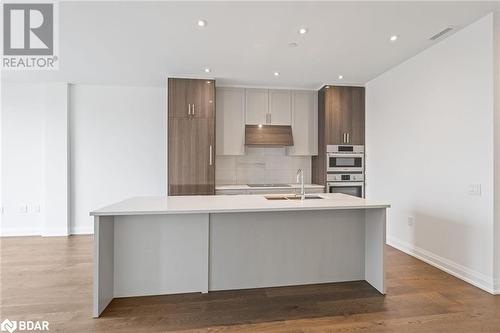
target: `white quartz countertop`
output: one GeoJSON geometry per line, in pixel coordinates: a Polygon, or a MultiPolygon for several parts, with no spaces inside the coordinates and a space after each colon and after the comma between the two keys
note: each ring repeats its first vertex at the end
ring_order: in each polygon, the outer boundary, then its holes
{"type": "Polygon", "coordinates": [[[149,197],[137,197],[129,199],[95,210],[90,213],[91,216],[136,215],[173,214],[212,213],[257,212],[311,210],[360,209],[387,208],[391,205],[381,202],[374,202],[364,199],[337,193],[322,193],[318,195],[324,199],[294,200],[267,200],[264,195],[246,195],[224,196],[219,195],[187,196],[149,197]]]}
{"type": "MultiPolygon", "coordinates": [[[[253,186],[251,187],[246,184],[222,185],[216,185],[215,189],[218,190],[270,190],[293,189],[300,188],[300,184],[293,183],[295,184],[286,184],[290,186],[272,186],[274,187],[265,186],[261,187],[257,186],[253,186]]],[[[306,189],[318,188],[316,189],[323,189],[326,187],[322,185],[312,184],[303,184],[306,189]]]]}

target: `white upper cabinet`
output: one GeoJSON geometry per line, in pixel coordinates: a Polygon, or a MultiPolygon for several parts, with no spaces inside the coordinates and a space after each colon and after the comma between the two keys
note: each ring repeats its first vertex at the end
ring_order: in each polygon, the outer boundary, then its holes
{"type": "Polygon", "coordinates": [[[291,125],[291,92],[287,90],[249,89],[245,89],[246,95],[246,124],[251,125],[256,125],[261,124],[266,125],[291,125]]]}
{"type": "Polygon", "coordinates": [[[288,155],[307,156],[318,155],[317,112],[317,92],[313,91],[287,90],[250,89],[222,87],[216,90],[216,149],[217,155],[245,155],[245,124],[252,125],[291,125],[294,145],[288,148],[288,155]]]}
{"type": "Polygon", "coordinates": [[[291,125],[291,94],[290,90],[269,90],[269,124],[276,125],[291,125]]]}
{"type": "Polygon", "coordinates": [[[288,148],[289,155],[307,155],[309,156],[318,154],[318,139],[317,128],[318,122],[317,109],[317,92],[313,91],[291,91],[292,107],[292,131],[294,143],[294,146],[288,148]]]}
{"type": "Polygon", "coordinates": [[[216,149],[217,155],[245,155],[245,89],[239,88],[222,88],[216,88],[216,149]]]}
{"type": "Polygon", "coordinates": [[[267,89],[245,89],[246,120],[246,124],[250,125],[267,124],[269,116],[268,117],[269,109],[269,94],[267,89]]]}

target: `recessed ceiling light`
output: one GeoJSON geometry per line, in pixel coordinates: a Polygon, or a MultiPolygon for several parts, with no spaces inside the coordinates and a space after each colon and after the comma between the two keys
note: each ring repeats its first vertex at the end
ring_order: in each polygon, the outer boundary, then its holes
{"type": "Polygon", "coordinates": [[[398,37],[397,35],[393,35],[390,37],[390,41],[393,42],[397,41],[398,37]]]}
{"type": "Polygon", "coordinates": [[[338,75],[338,79],[341,80],[343,79],[343,75],[338,75]]]}
{"type": "Polygon", "coordinates": [[[206,68],[203,70],[207,73],[210,73],[211,71],[211,69],[210,68],[206,68]]]}
{"type": "Polygon", "coordinates": [[[278,72],[274,72],[274,76],[278,76],[281,74],[278,72]]]}
{"type": "Polygon", "coordinates": [[[298,46],[299,45],[295,42],[291,42],[287,45],[290,47],[294,48],[298,46]]]}
{"type": "Polygon", "coordinates": [[[198,20],[197,25],[200,27],[205,27],[207,24],[206,20],[198,20]]]}
{"type": "Polygon", "coordinates": [[[303,34],[302,35],[307,33],[308,31],[308,29],[306,28],[301,28],[298,30],[299,34],[303,34]]]}

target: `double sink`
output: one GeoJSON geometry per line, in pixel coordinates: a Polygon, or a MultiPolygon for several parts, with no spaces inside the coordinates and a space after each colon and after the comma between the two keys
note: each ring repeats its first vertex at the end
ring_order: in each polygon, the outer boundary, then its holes
{"type": "MultiPolygon", "coordinates": [[[[268,195],[263,197],[268,200],[300,200],[302,199],[300,195],[268,195]]],[[[315,199],[324,199],[323,197],[316,195],[307,195],[303,198],[306,200],[315,199]]]]}

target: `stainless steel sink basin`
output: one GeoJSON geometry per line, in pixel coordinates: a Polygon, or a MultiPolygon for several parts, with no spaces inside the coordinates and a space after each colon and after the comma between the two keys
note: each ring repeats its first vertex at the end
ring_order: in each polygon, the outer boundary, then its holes
{"type": "MultiPolygon", "coordinates": [[[[305,196],[304,200],[313,199],[324,199],[323,197],[315,195],[310,195],[312,196],[305,196]]],[[[301,200],[301,197],[299,196],[287,196],[286,199],[289,200],[301,200]]]]}
{"type": "Polygon", "coordinates": [[[276,183],[271,183],[267,184],[248,184],[246,185],[252,188],[255,187],[263,187],[267,188],[280,187],[291,187],[291,185],[290,184],[276,183]]]}
{"type": "MultiPolygon", "coordinates": [[[[269,195],[267,196],[263,196],[268,200],[301,200],[301,197],[298,195],[269,195]]],[[[323,197],[316,195],[311,195],[307,196],[307,194],[304,199],[306,200],[315,199],[324,199],[323,197]]]]}

